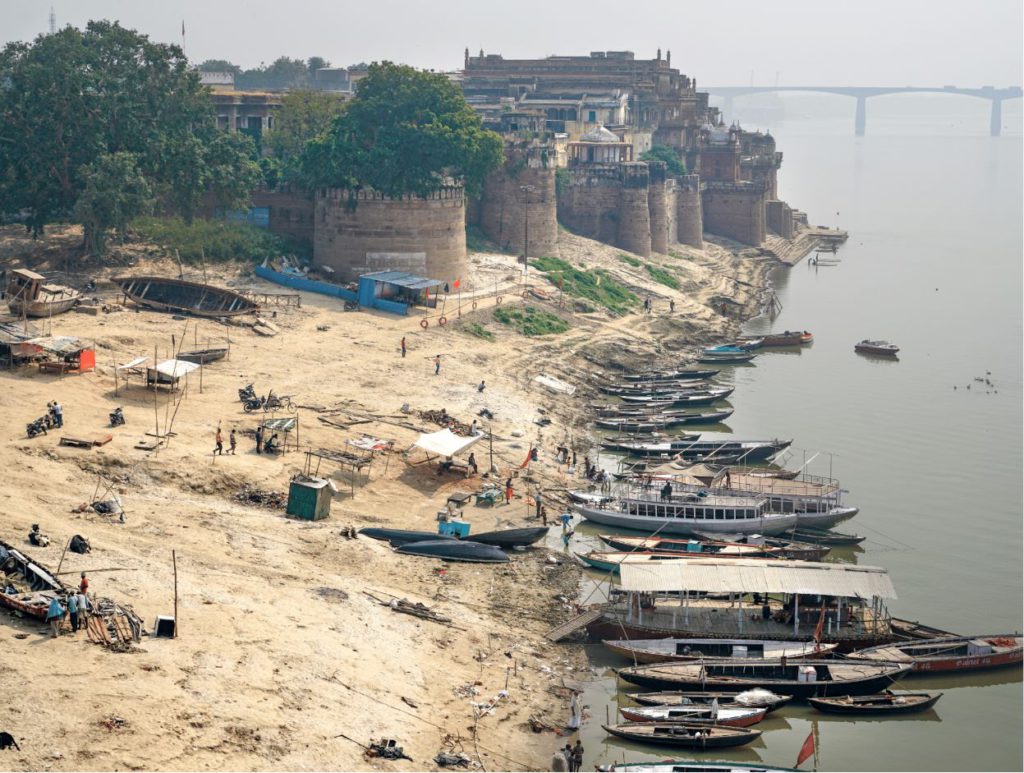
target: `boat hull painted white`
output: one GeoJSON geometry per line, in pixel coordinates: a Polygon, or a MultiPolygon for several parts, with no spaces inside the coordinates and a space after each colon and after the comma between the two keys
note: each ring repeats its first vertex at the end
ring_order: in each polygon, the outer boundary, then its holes
{"type": "Polygon", "coordinates": [[[579,510],[585,519],[597,523],[650,533],[675,534],[694,536],[699,532],[704,533],[754,534],[777,535],[795,527],[798,521],[799,515],[795,513],[772,513],[756,518],[733,520],[721,520],[674,518],[664,518],[634,515],[578,505],[579,510]]]}
{"type": "Polygon", "coordinates": [[[805,527],[827,529],[852,518],[859,512],[859,508],[853,507],[836,507],[824,512],[804,512],[798,513],[798,527],[805,527]]]}

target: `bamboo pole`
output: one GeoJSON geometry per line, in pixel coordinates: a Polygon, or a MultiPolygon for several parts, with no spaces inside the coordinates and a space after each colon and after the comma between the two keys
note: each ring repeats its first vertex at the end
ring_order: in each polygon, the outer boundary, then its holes
{"type": "Polygon", "coordinates": [[[174,634],[173,638],[177,638],[179,622],[178,617],[178,578],[176,564],[176,551],[172,549],[172,561],[174,576],[174,634]]]}
{"type": "Polygon", "coordinates": [[[65,546],[58,564],[58,568],[56,574],[60,574],[60,570],[67,551],[70,545],[71,540],[70,537],[65,546]]]}

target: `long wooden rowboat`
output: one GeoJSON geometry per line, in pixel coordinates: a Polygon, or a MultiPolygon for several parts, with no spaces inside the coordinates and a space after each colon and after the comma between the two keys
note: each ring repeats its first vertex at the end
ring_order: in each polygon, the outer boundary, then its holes
{"type": "Polygon", "coordinates": [[[199,316],[216,318],[240,315],[256,311],[259,307],[255,302],[233,291],[204,284],[161,277],[143,276],[114,278],[113,282],[120,287],[125,296],[140,305],[159,311],[193,314],[199,316]]]}
{"type": "Polygon", "coordinates": [[[13,546],[0,540],[0,603],[16,612],[45,620],[49,606],[53,598],[65,595],[69,590],[50,570],[26,556],[13,546]]]}
{"type": "Polygon", "coordinates": [[[215,348],[178,353],[177,359],[202,365],[223,359],[228,354],[228,349],[226,348],[215,348]]]}
{"type": "Polygon", "coordinates": [[[794,768],[786,768],[756,763],[744,763],[724,761],[688,760],[683,759],[660,762],[616,763],[600,768],[607,773],[777,773],[795,773],[794,768]]]}
{"type": "Polygon", "coordinates": [[[623,432],[648,432],[671,429],[685,425],[701,423],[710,424],[722,422],[733,414],[733,409],[705,413],[693,413],[687,412],[674,415],[620,416],[594,419],[594,423],[598,428],[623,432]]]}
{"type": "Polygon", "coordinates": [[[855,651],[849,657],[869,660],[901,663],[912,667],[913,672],[958,672],[1021,665],[1024,654],[1024,637],[1018,634],[1002,634],[998,635],[941,637],[915,642],[904,642],[878,646],[855,651]]]}
{"type": "Polygon", "coordinates": [[[826,698],[808,698],[808,703],[816,709],[823,712],[851,715],[894,715],[926,711],[934,706],[937,701],[942,697],[943,693],[894,693],[887,691],[881,694],[861,696],[841,696],[826,698]]]}
{"type": "Polygon", "coordinates": [[[755,689],[739,693],[713,692],[700,691],[696,692],[681,692],[669,691],[642,693],[627,693],[626,697],[641,705],[652,706],[670,706],[700,704],[708,704],[717,699],[721,705],[740,706],[751,708],[764,708],[768,714],[791,701],[792,695],[779,695],[767,690],[755,689]]]}
{"type": "Polygon", "coordinates": [[[855,545],[864,541],[865,537],[857,535],[846,534],[825,529],[817,529],[806,527],[800,527],[786,532],[786,536],[798,541],[814,544],[839,546],[840,545],[855,545]]]}
{"type": "Polygon", "coordinates": [[[801,698],[841,695],[859,695],[879,692],[912,670],[910,665],[845,661],[789,661],[784,665],[779,661],[750,661],[718,659],[691,663],[670,663],[633,667],[620,670],[617,674],[625,681],[654,689],[713,690],[728,692],[740,692],[756,686],[801,698]]]}
{"type": "Polygon", "coordinates": [[[732,727],[748,727],[756,724],[765,718],[766,710],[762,708],[734,707],[736,706],[714,708],[710,705],[689,705],[687,706],[663,706],[629,707],[620,708],[620,712],[625,720],[630,722],[651,723],[683,722],[708,725],[713,724],[732,727]]]}
{"type": "Polygon", "coordinates": [[[610,734],[637,742],[700,749],[718,748],[738,746],[749,743],[760,737],[761,732],[755,729],[697,725],[684,723],[653,724],[647,723],[624,723],[615,725],[601,725],[610,734]]]}
{"type": "Polygon", "coordinates": [[[837,645],[833,643],[817,645],[812,642],[741,639],[677,638],[637,640],[603,640],[602,644],[611,651],[640,663],[654,663],[674,661],[693,661],[706,658],[778,659],[782,657],[799,659],[823,657],[835,650],[837,645]]]}
{"type": "Polygon", "coordinates": [[[651,371],[640,373],[624,374],[619,377],[624,381],[633,382],[654,382],[712,378],[720,372],[715,369],[680,369],[678,370],[661,372],[657,371],[651,371]]]}

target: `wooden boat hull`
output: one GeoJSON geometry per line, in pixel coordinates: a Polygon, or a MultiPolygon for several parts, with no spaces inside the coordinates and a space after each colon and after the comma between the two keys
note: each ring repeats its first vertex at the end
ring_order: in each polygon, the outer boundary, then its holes
{"type": "Polygon", "coordinates": [[[794,769],[760,764],[747,764],[738,762],[694,760],[681,759],[661,762],[615,763],[601,769],[609,773],[775,773],[795,773],[794,769]]]}
{"type": "Polygon", "coordinates": [[[743,728],[706,727],[681,723],[652,724],[648,723],[626,723],[615,725],[601,725],[604,730],[613,735],[637,742],[695,749],[725,748],[743,745],[751,742],[760,737],[761,731],[743,728]]]}
{"type": "Polygon", "coordinates": [[[791,536],[795,540],[815,544],[839,546],[840,545],[854,545],[865,541],[865,536],[843,534],[836,532],[820,531],[804,528],[798,528],[787,532],[787,536],[791,536]]]}
{"type": "Polygon", "coordinates": [[[825,657],[836,649],[836,644],[822,644],[816,651],[814,642],[795,642],[772,640],[740,639],[720,639],[698,638],[694,639],[664,638],[645,640],[605,640],[601,642],[609,651],[640,664],[695,661],[708,657],[754,659],[758,658],[777,659],[783,656],[793,659],[811,659],[825,657]]]}
{"type": "Polygon", "coordinates": [[[47,568],[24,554],[18,549],[0,540],[0,604],[18,613],[45,621],[51,600],[68,592],[67,587],[47,568]],[[9,583],[18,590],[13,593],[5,592],[9,583]]]}
{"type": "Polygon", "coordinates": [[[925,711],[931,709],[943,695],[942,693],[896,694],[887,692],[882,694],[856,697],[844,696],[850,700],[845,702],[842,698],[808,698],[808,703],[816,709],[823,712],[857,716],[880,716],[899,715],[925,711]],[[897,701],[903,698],[903,702],[897,701]]]}
{"type": "Polygon", "coordinates": [[[470,535],[469,540],[483,544],[506,548],[522,547],[532,545],[543,539],[549,532],[549,526],[501,530],[470,535]]]}
{"type": "Polygon", "coordinates": [[[719,456],[742,457],[745,462],[751,463],[769,460],[790,446],[793,441],[734,441],[694,440],[683,439],[657,443],[621,442],[609,440],[600,443],[604,449],[637,457],[664,457],[671,456],[687,459],[715,458],[719,456]]]}
{"type": "Polygon", "coordinates": [[[773,335],[769,334],[765,335],[762,342],[762,347],[783,347],[798,346],[808,344],[813,341],[813,335],[806,331],[798,333],[773,335]]]}
{"type": "Polygon", "coordinates": [[[188,281],[149,276],[114,278],[114,282],[129,299],[142,306],[159,311],[191,314],[203,317],[217,318],[241,315],[257,311],[258,305],[249,299],[231,290],[188,281]]]}
{"type": "Polygon", "coordinates": [[[457,540],[454,535],[443,535],[433,532],[374,527],[359,529],[359,534],[373,539],[387,541],[394,547],[413,542],[444,540],[457,540]]]}
{"type": "Polygon", "coordinates": [[[695,407],[708,405],[727,398],[734,392],[734,387],[730,387],[691,393],[677,393],[655,397],[640,395],[623,395],[619,398],[625,403],[633,405],[643,405],[653,407],[666,407],[664,408],[691,406],[695,407]]]}
{"type": "Polygon", "coordinates": [[[879,647],[873,647],[851,653],[851,657],[878,661],[883,660],[910,664],[914,673],[954,673],[1005,667],[1018,667],[1024,660],[1024,638],[1016,634],[988,635],[956,637],[942,637],[917,641],[895,643],[879,647]],[[985,647],[999,647],[999,651],[987,653],[980,651],[985,647]],[[992,643],[1001,640],[1008,643],[1002,646],[992,643]]]}
{"type": "Polygon", "coordinates": [[[625,707],[618,710],[627,722],[652,723],[684,722],[688,723],[732,727],[748,727],[756,724],[764,719],[767,711],[763,708],[753,708],[733,706],[719,707],[717,717],[712,717],[712,707],[708,705],[692,705],[688,706],[667,706],[625,707]]]}
{"type": "Polygon", "coordinates": [[[698,358],[698,362],[705,363],[721,363],[725,364],[732,363],[744,363],[752,361],[757,354],[745,351],[741,353],[720,354],[716,355],[710,354],[703,354],[698,358]]]}
{"type": "Polygon", "coordinates": [[[714,369],[684,369],[663,373],[658,373],[654,372],[635,374],[625,374],[621,376],[622,380],[632,382],[654,382],[695,379],[710,379],[720,372],[714,369]]]}
{"type": "Polygon", "coordinates": [[[876,342],[862,341],[855,345],[854,349],[857,353],[888,357],[897,357],[900,350],[897,346],[884,342],[876,342]]]}
{"type": "Polygon", "coordinates": [[[228,348],[217,348],[179,353],[177,359],[201,365],[220,360],[226,356],[228,352],[228,348]]]}
{"type": "Polygon", "coordinates": [[[395,548],[395,552],[407,555],[436,558],[448,561],[480,563],[502,563],[510,561],[508,557],[499,547],[470,541],[437,539],[407,543],[395,548]]]}
{"type": "Polygon", "coordinates": [[[595,419],[594,423],[598,428],[623,432],[649,432],[670,429],[691,424],[705,423],[709,424],[722,422],[733,414],[733,409],[708,413],[670,416],[660,420],[650,417],[643,421],[641,417],[612,417],[595,419]]]}
{"type": "Polygon", "coordinates": [[[78,293],[71,297],[52,301],[38,300],[31,300],[27,301],[16,298],[8,298],[8,306],[11,313],[16,316],[22,316],[32,318],[46,318],[66,312],[78,304],[81,298],[78,293]]]}
{"type": "MultiPolygon", "coordinates": [[[[688,705],[690,703],[709,703],[713,700],[717,699],[721,705],[732,702],[742,694],[732,693],[702,691],[698,692],[664,692],[629,693],[625,696],[640,705],[654,706],[688,705]]],[[[766,713],[770,713],[792,701],[793,695],[778,695],[765,691],[766,695],[772,695],[771,699],[760,701],[749,701],[736,704],[752,708],[764,708],[766,713]]]]}
{"type": "Polygon", "coordinates": [[[762,667],[755,663],[727,663],[726,668],[733,673],[721,675],[723,661],[712,663],[705,661],[694,665],[682,663],[626,668],[618,672],[619,677],[630,683],[654,689],[700,690],[708,689],[726,692],[739,692],[757,687],[802,698],[842,695],[860,695],[878,693],[910,671],[910,667],[879,663],[874,665],[863,662],[854,664],[844,661],[840,664],[818,663],[804,661],[790,662],[784,670],[777,664],[766,664],[762,667]],[[818,675],[816,681],[801,681],[796,678],[777,678],[774,674],[781,670],[795,674],[797,669],[806,666],[813,667],[818,675]]]}

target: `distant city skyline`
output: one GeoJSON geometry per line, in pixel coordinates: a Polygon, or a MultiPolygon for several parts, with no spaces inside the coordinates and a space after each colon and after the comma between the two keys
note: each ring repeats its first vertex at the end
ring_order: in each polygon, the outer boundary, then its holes
{"type": "Polygon", "coordinates": [[[586,54],[593,50],[631,50],[645,60],[672,51],[672,65],[706,85],[769,85],[780,84],[914,86],[1013,86],[1022,82],[1024,10],[1019,0],[985,0],[972,4],[944,2],[863,0],[855,6],[821,4],[815,0],[791,0],[778,4],[739,0],[726,3],[683,4],[675,0],[651,0],[641,6],[572,1],[558,4],[527,0],[502,8],[475,0],[437,0],[429,4],[410,0],[380,0],[366,5],[332,0],[300,0],[285,5],[267,0],[225,1],[171,0],[159,4],[129,0],[34,0],[0,0],[1,42],[28,41],[48,31],[51,5],[58,25],[83,27],[89,19],[113,19],[160,42],[181,44],[183,23],[185,54],[196,64],[208,59],[226,59],[248,70],[284,55],[295,59],[321,56],[337,67],[384,59],[436,70],[460,70],[465,48],[517,58],[586,54]]]}

